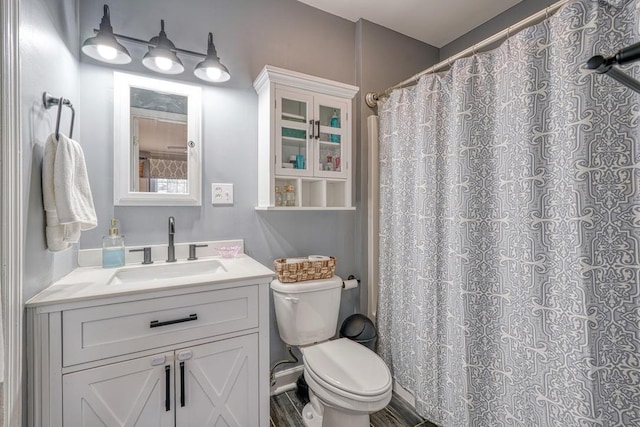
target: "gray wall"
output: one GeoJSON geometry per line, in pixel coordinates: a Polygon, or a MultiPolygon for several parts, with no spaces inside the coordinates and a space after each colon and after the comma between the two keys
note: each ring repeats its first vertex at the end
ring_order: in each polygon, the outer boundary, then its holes
{"type": "Polygon", "coordinates": [[[483,40],[532,15],[552,4],[557,2],[557,0],[524,0],[506,11],[446,45],[440,49],[440,61],[444,61],[451,56],[483,40]]]}
{"type": "MultiPolygon", "coordinates": [[[[77,255],[75,249],[55,253],[47,252],[44,231],[44,214],[42,202],[41,169],[45,141],[55,128],[56,109],[45,110],[42,104],[42,94],[45,90],[57,97],[62,96],[71,99],[79,111],[76,117],[76,133],[83,114],[80,102],[78,56],[78,2],[66,0],[21,0],[20,5],[20,27],[22,138],[24,186],[25,232],[24,281],[23,296],[25,301],[75,267],[77,255]]],[[[70,111],[64,108],[61,129],[68,133],[70,111]]]]}
{"type": "MultiPolygon", "coordinates": [[[[356,264],[363,283],[368,283],[367,270],[367,246],[369,237],[367,231],[367,174],[368,140],[367,119],[369,115],[376,114],[376,110],[367,106],[363,99],[369,91],[378,93],[432,65],[438,61],[438,49],[430,45],[426,44],[361,18],[356,25],[356,54],[357,84],[360,88],[356,105],[356,125],[360,137],[356,143],[357,152],[356,173],[357,178],[355,190],[358,218],[356,264]]],[[[360,296],[361,311],[366,314],[367,302],[367,287],[363,285],[360,296]]]]}

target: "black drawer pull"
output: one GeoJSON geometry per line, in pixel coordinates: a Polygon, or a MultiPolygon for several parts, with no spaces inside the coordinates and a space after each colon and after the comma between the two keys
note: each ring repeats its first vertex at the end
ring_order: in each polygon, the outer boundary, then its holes
{"type": "Polygon", "coordinates": [[[181,407],[185,407],[185,362],[181,360],[180,365],[180,391],[181,395],[180,399],[181,401],[181,407]]]}
{"type": "Polygon", "coordinates": [[[165,369],[165,411],[170,411],[171,406],[170,403],[170,378],[171,366],[166,364],[165,369]]]}
{"type": "Polygon", "coordinates": [[[150,328],[152,328],[170,325],[180,323],[186,322],[193,321],[197,320],[198,318],[197,314],[190,314],[189,317],[161,322],[157,320],[154,320],[150,322],[150,328]]]}

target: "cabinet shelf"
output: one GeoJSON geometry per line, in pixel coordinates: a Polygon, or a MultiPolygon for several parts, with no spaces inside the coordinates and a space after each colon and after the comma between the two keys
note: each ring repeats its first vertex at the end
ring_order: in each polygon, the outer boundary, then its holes
{"type": "Polygon", "coordinates": [[[293,129],[303,131],[307,131],[310,125],[302,122],[288,121],[284,121],[283,119],[282,123],[282,127],[288,129],[293,129]]]}
{"type": "Polygon", "coordinates": [[[304,116],[283,112],[281,114],[283,119],[287,120],[291,120],[295,122],[299,122],[302,123],[306,122],[306,118],[304,116]]]}
{"type": "Polygon", "coordinates": [[[303,138],[289,137],[282,136],[282,140],[284,145],[286,145],[297,146],[306,144],[307,140],[303,138]]]}

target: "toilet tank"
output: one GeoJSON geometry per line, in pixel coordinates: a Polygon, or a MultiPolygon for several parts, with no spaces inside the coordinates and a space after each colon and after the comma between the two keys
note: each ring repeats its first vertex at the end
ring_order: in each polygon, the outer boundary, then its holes
{"type": "Polygon", "coordinates": [[[342,279],[336,275],[329,279],[306,281],[291,283],[283,283],[278,280],[271,281],[277,323],[281,339],[289,345],[301,346],[328,340],[335,335],[337,326],[342,288],[342,279]]]}

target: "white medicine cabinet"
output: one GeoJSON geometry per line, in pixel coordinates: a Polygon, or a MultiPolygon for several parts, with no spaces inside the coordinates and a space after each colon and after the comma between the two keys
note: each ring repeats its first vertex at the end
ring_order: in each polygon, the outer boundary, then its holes
{"type": "Polygon", "coordinates": [[[352,168],[351,119],[352,99],[358,91],[357,87],[267,65],[253,83],[259,97],[259,115],[258,210],[354,210],[352,204],[352,168]]]}
{"type": "Polygon", "coordinates": [[[113,177],[114,206],[201,206],[202,148],[201,126],[202,120],[202,91],[200,87],[124,73],[114,72],[114,173],[113,177]]]}

